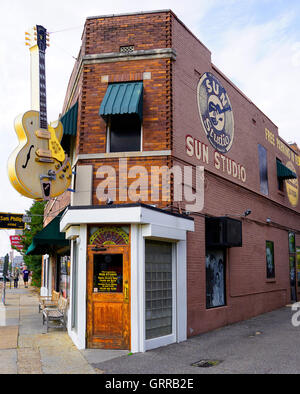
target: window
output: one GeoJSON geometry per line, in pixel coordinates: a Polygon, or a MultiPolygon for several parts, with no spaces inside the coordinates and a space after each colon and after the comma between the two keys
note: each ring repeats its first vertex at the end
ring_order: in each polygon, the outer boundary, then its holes
{"type": "Polygon", "coordinates": [[[267,158],[267,151],[262,145],[258,144],[259,165],[260,179],[260,190],[263,194],[267,195],[269,194],[268,183],[268,177],[267,158]]]}
{"type": "Polygon", "coordinates": [[[290,278],[291,297],[291,301],[297,301],[296,284],[296,254],[295,233],[293,232],[289,232],[288,236],[289,244],[289,258],[290,278]]]}
{"type": "Polygon", "coordinates": [[[173,295],[172,288],[173,284],[172,273],[172,245],[171,243],[151,241],[146,240],[145,248],[146,284],[146,340],[173,334],[173,326],[172,322],[173,316],[173,295]]]}
{"type": "Polygon", "coordinates": [[[94,254],[94,266],[93,289],[93,293],[123,293],[123,254],[98,254],[100,255],[94,254]]]}
{"type": "Polygon", "coordinates": [[[141,122],[139,116],[136,114],[129,115],[115,115],[111,116],[108,123],[107,136],[107,152],[120,152],[141,151],[141,122]]]}
{"type": "MultiPolygon", "coordinates": [[[[284,189],[284,179],[278,176],[277,178],[278,180],[278,190],[282,191],[283,193],[284,189]]],[[[276,162],[282,163],[280,159],[276,158],[276,162]]]]}
{"type": "Polygon", "coordinates": [[[226,301],[225,292],[225,255],[224,250],[212,249],[207,250],[206,257],[206,305],[207,309],[218,307],[225,306],[226,301]]]}
{"type": "Polygon", "coordinates": [[[271,241],[266,241],[266,265],[267,279],[271,279],[275,278],[275,273],[274,254],[274,243],[271,241]]]}

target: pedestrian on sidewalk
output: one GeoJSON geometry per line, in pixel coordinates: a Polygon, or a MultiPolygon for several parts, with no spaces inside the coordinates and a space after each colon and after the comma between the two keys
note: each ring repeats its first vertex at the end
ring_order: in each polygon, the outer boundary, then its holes
{"type": "Polygon", "coordinates": [[[18,288],[19,276],[19,271],[20,270],[16,269],[14,275],[14,288],[18,288]]]}
{"type": "Polygon", "coordinates": [[[28,280],[30,272],[27,268],[27,266],[24,266],[23,273],[23,279],[25,288],[28,288],[28,280]]]}

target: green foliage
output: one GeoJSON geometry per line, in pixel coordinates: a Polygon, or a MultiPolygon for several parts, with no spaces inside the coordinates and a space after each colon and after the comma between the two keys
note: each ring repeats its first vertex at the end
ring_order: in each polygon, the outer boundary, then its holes
{"type": "Polygon", "coordinates": [[[32,205],[28,211],[27,210],[25,214],[31,217],[31,222],[28,227],[24,231],[24,235],[22,239],[22,243],[24,247],[23,252],[23,256],[24,262],[27,267],[32,273],[32,285],[39,287],[41,286],[42,257],[43,256],[26,256],[25,254],[28,248],[31,244],[34,236],[43,229],[43,219],[45,204],[45,202],[39,202],[35,201],[32,205]]]}

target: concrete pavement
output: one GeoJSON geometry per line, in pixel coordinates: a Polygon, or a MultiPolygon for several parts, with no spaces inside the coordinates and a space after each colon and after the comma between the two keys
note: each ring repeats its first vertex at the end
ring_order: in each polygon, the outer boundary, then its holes
{"type": "Polygon", "coordinates": [[[294,327],[291,322],[292,314],[291,305],[281,309],[201,335],[189,339],[185,342],[164,347],[141,354],[137,354],[93,365],[108,374],[148,374],[171,374],[175,375],[188,374],[300,374],[300,327],[294,327]],[[191,366],[199,361],[203,361],[204,367],[191,366]],[[206,368],[208,360],[213,366],[206,368]]]}
{"type": "Polygon", "coordinates": [[[42,314],[38,312],[38,296],[33,288],[26,288],[22,285],[17,289],[7,287],[6,292],[6,305],[4,306],[0,302],[0,374],[100,374],[104,373],[96,367],[93,367],[89,361],[97,363],[129,353],[122,351],[113,351],[93,350],[79,351],[74,345],[66,332],[59,329],[51,329],[46,333],[42,323],[42,314]]]}
{"type": "Polygon", "coordinates": [[[47,334],[42,324],[42,315],[38,313],[38,295],[32,288],[26,289],[22,287],[18,289],[7,289],[6,303],[5,307],[0,304],[0,374],[124,374],[151,374],[155,375],[168,374],[180,375],[185,374],[300,374],[300,327],[294,327],[291,322],[293,313],[290,306],[242,322],[191,338],[185,342],[164,347],[141,354],[130,354],[126,351],[115,351],[90,349],[81,351],[77,349],[65,331],[52,329],[47,334]],[[205,368],[192,365],[200,361],[204,364],[205,368]]]}

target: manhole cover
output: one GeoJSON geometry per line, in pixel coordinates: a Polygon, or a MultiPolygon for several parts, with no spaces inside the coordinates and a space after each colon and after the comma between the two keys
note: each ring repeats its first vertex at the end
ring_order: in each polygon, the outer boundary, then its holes
{"type": "Polygon", "coordinates": [[[195,367],[206,368],[214,367],[218,365],[223,361],[220,360],[201,360],[197,362],[192,364],[191,365],[195,367]]]}

